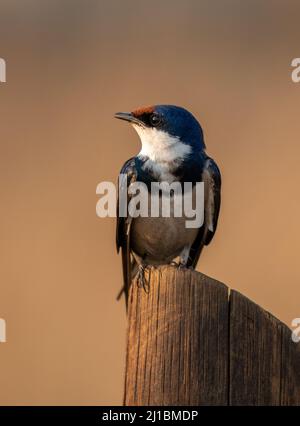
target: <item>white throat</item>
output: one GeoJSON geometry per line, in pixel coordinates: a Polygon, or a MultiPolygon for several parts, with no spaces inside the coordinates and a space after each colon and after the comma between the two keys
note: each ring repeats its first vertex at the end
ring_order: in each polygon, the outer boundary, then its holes
{"type": "Polygon", "coordinates": [[[145,156],[154,162],[161,163],[173,163],[175,162],[180,163],[187,156],[191,153],[191,147],[187,145],[180,141],[179,137],[172,136],[166,132],[152,128],[145,128],[138,125],[133,124],[133,126],[137,132],[140,138],[142,146],[139,156],[145,156]]]}
{"type": "Polygon", "coordinates": [[[138,125],[133,125],[141,140],[142,148],[137,156],[146,158],[143,168],[153,173],[154,176],[160,181],[165,181],[171,183],[176,180],[174,173],[176,169],[181,164],[185,157],[191,153],[191,147],[181,142],[179,138],[172,136],[166,132],[152,128],[145,128],[138,125]]]}

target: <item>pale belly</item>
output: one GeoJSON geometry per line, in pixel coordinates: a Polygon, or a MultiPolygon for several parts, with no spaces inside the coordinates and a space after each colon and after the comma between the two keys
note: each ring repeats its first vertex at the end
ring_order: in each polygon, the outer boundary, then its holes
{"type": "Polygon", "coordinates": [[[131,245],[132,249],[137,255],[151,263],[155,264],[168,263],[178,256],[179,256],[183,249],[192,245],[199,231],[199,228],[186,228],[186,218],[182,217],[160,217],[156,218],[146,217],[145,218],[140,217],[133,219],[131,230],[131,245]]]}

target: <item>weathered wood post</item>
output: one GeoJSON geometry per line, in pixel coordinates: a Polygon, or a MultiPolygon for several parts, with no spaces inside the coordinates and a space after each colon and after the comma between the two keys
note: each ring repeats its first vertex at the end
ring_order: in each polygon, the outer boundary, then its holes
{"type": "Polygon", "coordinates": [[[149,274],[149,291],[147,292],[134,281],[131,287],[129,296],[128,325],[124,405],[300,405],[300,344],[293,343],[291,339],[291,331],[282,323],[258,306],[237,292],[231,291],[223,284],[198,272],[169,266],[164,266],[157,268],[151,268],[149,274]]]}
{"type": "Polygon", "coordinates": [[[228,372],[227,366],[228,348],[228,292],[226,286],[199,273],[189,270],[179,270],[175,267],[164,266],[157,269],[150,269],[150,285],[148,294],[134,282],[131,288],[129,299],[127,360],[125,384],[125,405],[172,405],[227,404],[227,394],[228,372]]]}

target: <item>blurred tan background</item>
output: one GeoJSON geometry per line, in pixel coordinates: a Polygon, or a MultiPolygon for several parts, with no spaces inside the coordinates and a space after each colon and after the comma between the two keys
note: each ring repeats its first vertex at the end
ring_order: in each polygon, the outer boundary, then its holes
{"type": "Polygon", "coordinates": [[[299,221],[300,85],[291,81],[291,59],[300,56],[299,1],[253,0],[142,0],[0,0],[0,57],[7,60],[7,83],[0,85],[1,143],[0,183],[1,187],[0,316],[7,322],[7,343],[0,344],[0,404],[121,404],[122,397],[126,320],[124,303],[116,303],[115,298],[121,285],[121,265],[114,249],[114,219],[98,219],[95,213],[97,184],[103,180],[115,180],[124,161],[139,151],[139,138],[129,126],[113,119],[114,112],[152,103],[172,103],[186,107],[196,115],[204,128],[208,152],[219,164],[223,177],[223,199],[219,228],[214,241],[205,251],[197,268],[240,291],[290,325],[293,318],[300,317],[299,221]]]}

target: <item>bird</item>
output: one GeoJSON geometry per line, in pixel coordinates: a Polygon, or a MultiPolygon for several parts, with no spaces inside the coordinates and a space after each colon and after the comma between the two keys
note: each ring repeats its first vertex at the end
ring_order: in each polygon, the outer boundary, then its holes
{"type": "Polygon", "coordinates": [[[190,268],[195,269],[201,253],[204,246],[210,243],[216,231],[221,203],[221,174],[218,166],[214,160],[207,155],[202,127],[193,114],[186,109],[175,105],[152,105],[138,108],[130,112],[119,112],[115,114],[115,118],[126,121],[131,124],[139,136],[141,144],[141,150],[137,155],[127,160],[121,169],[119,176],[125,176],[118,185],[120,198],[120,191],[126,191],[130,202],[129,186],[135,182],[142,182],[151,190],[151,183],[156,182],[180,183],[191,182],[194,189],[196,182],[204,182],[204,214],[202,227],[188,229],[185,225],[185,218],[172,216],[166,217],[133,217],[129,215],[122,217],[117,206],[116,235],[117,252],[122,252],[123,286],[119,294],[118,300],[124,292],[127,309],[129,290],[132,280],[138,274],[142,281],[147,267],[165,264],[174,264],[181,268],[190,268]]]}

